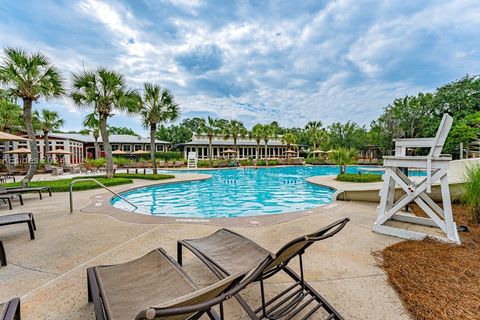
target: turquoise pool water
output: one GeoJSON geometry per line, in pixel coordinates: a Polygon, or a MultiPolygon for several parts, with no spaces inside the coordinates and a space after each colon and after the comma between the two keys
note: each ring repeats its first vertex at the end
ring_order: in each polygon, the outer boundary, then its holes
{"type": "MultiPolygon", "coordinates": [[[[135,189],[121,194],[129,201],[137,206],[136,213],[148,214],[160,216],[191,218],[208,218],[233,217],[265,215],[306,210],[326,204],[332,201],[335,190],[311,184],[305,181],[307,177],[323,175],[337,175],[340,171],[339,166],[294,166],[290,167],[261,168],[257,170],[251,169],[235,168],[224,170],[213,170],[191,171],[191,172],[212,174],[212,178],[204,181],[188,182],[153,186],[135,189]]],[[[111,203],[118,208],[131,211],[132,207],[127,203],[119,198],[114,198],[111,203]]],[[[358,173],[360,168],[366,166],[348,166],[347,173],[358,173]]],[[[422,175],[425,173],[411,172],[410,175],[422,175]]]]}
{"type": "MultiPolygon", "coordinates": [[[[195,171],[199,173],[205,173],[213,175],[211,179],[203,181],[179,183],[146,187],[132,190],[121,194],[129,201],[138,206],[137,213],[174,217],[195,218],[210,218],[252,216],[274,214],[306,210],[331,202],[334,190],[308,183],[305,179],[312,176],[338,174],[340,170],[338,166],[291,166],[293,167],[259,168],[258,170],[237,168],[224,170],[195,171]]],[[[133,210],[131,206],[119,198],[113,198],[112,203],[115,207],[129,211],[133,210]]],[[[353,166],[346,170],[350,173],[357,173],[359,167],[353,166]]]]}

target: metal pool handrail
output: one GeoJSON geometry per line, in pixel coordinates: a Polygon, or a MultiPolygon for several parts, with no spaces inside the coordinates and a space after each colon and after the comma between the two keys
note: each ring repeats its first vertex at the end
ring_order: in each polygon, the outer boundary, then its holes
{"type": "Polygon", "coordinates": [[[70,202],[70,213],[73,213],[73,186],[76,182],[81,181],[93,181],[108,191],[126,202],[132,206],[135,211],[138,207],[126,199],[122,196],[112,190],[97,180],[93,178],[83,178],[81,179],[76,179],[71,182],[69,190],[70,202]]]}

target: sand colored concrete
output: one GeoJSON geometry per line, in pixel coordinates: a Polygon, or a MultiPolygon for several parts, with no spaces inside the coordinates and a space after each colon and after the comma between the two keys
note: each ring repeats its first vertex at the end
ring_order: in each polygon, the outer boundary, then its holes
{"type": "MultiPolygon", "coordinates": [[[[16,205],[11,212],[3,205],[0,209],[0,215],[16,212],[34,212],[37,223],[37,240],[30,240],[26,226],[20,225],[0,227],[0,237],[4,242],[9,265],[0,269],[0,302],[19,295],[22,299],[22,319],[94,319],[92,304],[87,303],[86,278],[86,268],[93,265],[119,263],[138,257],[157,247],[162,247],[175,256],[177,239],[206,236],[223,224],[253,239],[273,251],[292,238],[312,231],[343,217],[350,217],[351,221],[338,235],[312,247],[307,253],[305,259],[306,279],[348,319],[410,319],[395,292],[387,283],[385,274],[376,265],[371,253],[401,240],[373,233],[371,228],[375,219],[375,204],[355,202],[339,202],[301,213],[291,213],[289,219],[270,217],[267,223],[258,216],[243,220],[230,219],[224,222],[206,223],[170,221],[166,224],[160,220],[136,222],[121,218],[113,214],[87,212],[98,196],[105,196],[105,192],[100,190],[75,192],[75,213],[68,214],[68,194],[57,193],[40,201],[34,194],[25,196],[25,206],[16,205]]],[[[187,271],[201,287],[216,281],[213,276],[192,254],[187,254],[183,260],[187,271]]],[[[248,319],[234,299],[226,303],[227,319],[248,319]]],[[[270,294],[288,286],[286,276],[276,276],[268,280],[267,290],[270,294]]],[[[258,287],[253,285],[243,293],[248,302],[258,303],[258,287]]],[[[112,187],[118,192],[133,186],[112,187]]],[[[136,186],[145,185],[153,182],[136,181],[136,186]]],[[[106,205],[101,211],[110,210],[106,205]]],[[[291,265],[296,268],[296,262],[291,265]]]]}

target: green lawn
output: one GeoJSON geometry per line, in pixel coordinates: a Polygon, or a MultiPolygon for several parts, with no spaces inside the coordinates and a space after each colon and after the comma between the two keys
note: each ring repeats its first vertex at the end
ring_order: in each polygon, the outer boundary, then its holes
{"type": "MultiPolygon", "coordinates": [[[[159,174],[155,175],[151,174],[115,174],[113,179],[108,179],[103,176],[85,176],[65,179],[46,181],[34,181],[30,182],[30,187],[46,186],[50,187],[52,192],[69,192],[70,184],[73,180],[85,178],[94,178],[107,187],[126,184],[133,183],[132,179],[161,180],[174,178],[174,175],[159,174]]],[[[77,191],[102,188],[99,185],[92,181],[82,181],[75,183],[73,190],[77,191]]],[[[21,181],[16,183],[6,183],[1,186],[10,187],[21,186],[21,181]]]]}
{"type": "Polygon", "coordinates": [[[380,174],[339,174],[336,179],[337,181],[348,182],[367,183],[374,182],[378,182],[382,181],[382,175],[380,174]]]}

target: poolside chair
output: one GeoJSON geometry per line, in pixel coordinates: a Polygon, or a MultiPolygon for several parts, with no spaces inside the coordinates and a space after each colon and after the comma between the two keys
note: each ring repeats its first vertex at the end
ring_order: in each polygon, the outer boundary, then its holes
{"type": "Polygon", "coordinates": [[[19,320],[21,319],[20,310],[20,298],[17,297],[5,303],[1,304],[0,305],[0,320],[19,320]]]}
{"type": "Polygon", "coordinates": [[[160,160],[159,163],[158,167],[165,167],[165,161],[164,160],[160,160]]]}
{"type": "MultiPolygon", "coordinates": [[[[318,319],[319,313],[324,315],[325,319],[343,319],[340,315],[319,293],[304,280],[303,262],[302,257],[306,249],[316,242],[331,237],[340,231],[350,219],[346,218],[329,225],[312,234],[301,236],[287,243],[273,255],[275,259],[267,266],[259,277],[254,279],[260,283],[260,297],[261,305],[253,310],[240,295],[235,295],[238,301],[252,319],[290,319],[301,313],[306,313],[302,319],[307,319],[311,317],[318,319]],[[265,285],[264,280],[283,270],[295,283],[266,302],[265,285]],[[299,257],[300,276],[287,266],[294,257],[299,257]]],[[[227,229],[221,229],[206,237],[197,239],[177,241],[177,259],[180,265],[182,264],[182,247],[186,247],[194,254],[220,279],[239,272],[244,272],[258,265],[267,255],[273,254],[253,241],[239,234],[227,229]]]]}
{"type": "Polygon", "coordinates": [[[8,225],[26,223],[28,226],[31,240],[35,240],[35,235],[34,231],[36,230],[36,226],[34,217],[32,213],[17,213],[19,214],[0,215],[0,226],[4,226],[8,225]]]}
{"type": "Polygon", "coordinates": [[[12,203],[11,201],[15,199],[17,197],[19,200],[21,205],[24,205],[23,198],[21,194],[10,194],[6,192],[2,192],[0,189],[0,201],[4,203],[9,205],[10,210],[12,210],[12,203]]]}
{"type": "Polygon", "coordinates": [[[25,174],[26,172],[25,170],[17,168],[13,165],[11,164],[5,163],[5,166],[9,174],[14,175],[18,175],[25,174]]]}
{"type": "Polygon", "coordinates": [[[5,194],[18,194],[31,193],[33,192],[38,193],[40,199],[43,199],[42,192],[48,192],[50,197],[52,196],[51,189],[50,187],[46,186],[41,186],[39,187],[29,187],[25,188],[21,187],[10,187],[4,188],[6,187],[0,187],[0,195],[5,194]]]}
{"type": "Polygon", "coordinates": [[[218,282],[204,288],[199,289],[176,261],[167,254],[164,249],[159,248],[137,259],[121,264],[106,266],[98,266],[87,269],[88,293],[88,300],[94,302],[96,320],[111,319],[119,320],[136,319],[198,319],[201,315],[206,314],[212,319],[217,319],[218,315],[211,308],[216,305],[220,305],[220,318],[223,319],[223,301],[227,300],[251,283],[274,258],[270,256],[265,256],[264,261],[255,269],[248,273],[241,273],[227,277],[218,282]]]}
{"type": "Polygon", "coordinates": [[[3,243],[0,239],[0,267],[6,266],[7,264],[7,262],[5,250],[3,244],[3,243]]]}
{"type": "Polygon", "coordinates": [[[453,122],[453,118],[445,113],[434,138],[395,139],[395,156],[383,156],[385,172],[383,176],[383,184],[380,194],[380,204],[377,209],[377,218],[372,231],[384,234],[409,239],[422,239],[429,235],[449,242],[460,243],[456,225],[453,219],[448,179],[449,162],[453,159],[450,155],[443,155],[442,151],[453,122]],[[420,181],[414,181],[402,171],[402,168],[412,168],[426,171],[426,177],[420,181]],[[432,191],[432,184],[439,180],[442,199],[442,207],[436,204],[429,195],[432,191]],[[427,217],[420,217],[401,210],[413,201],[426,213],[427,217]],[[418,230],[410,229],[408,225],[414,224],[431,227],[437,227],[445,236],[430,234],[428,229],[418,230]],[[410,148],[426,148],[430,150],[427,156],[408,156],[406,150],[410,148]],[[402,192],[402,196],[397,200],[395,196],[397,184],[402,192]],[[400,224],[391,221],[400,221],[400,224]]]}
{"type": "Polygon", "coordinates": [[[1,203],[5,204],[8,204],[10,210],[12,210],[12,206],[11,197],[0,196],[0,202],[1,200],[0,205],[1,203]]]}

